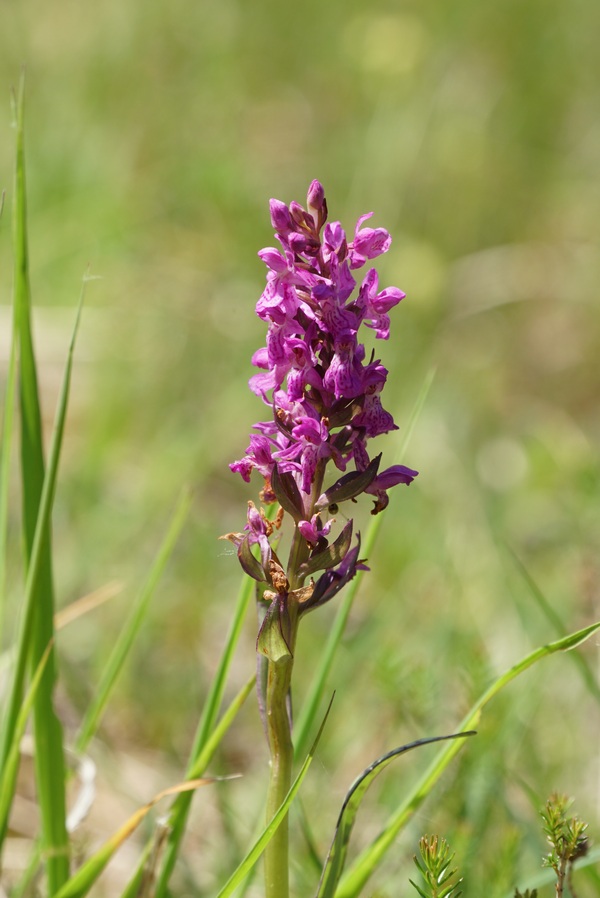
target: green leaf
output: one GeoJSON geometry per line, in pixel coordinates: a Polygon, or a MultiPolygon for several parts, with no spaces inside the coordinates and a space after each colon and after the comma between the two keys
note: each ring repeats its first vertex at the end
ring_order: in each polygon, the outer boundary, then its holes
{"type": "Polygon", "coordinates": [[[345,799],[337,822],[333,840],[324,866],[316,898],[333,898],[345,863],[350,837],[360,805],[367,790],[377,776],[396,758],[418,747],[441,741],[459,739],[474,735],[473,730],[444,736],[421,739],[392,750],[378,759],[361,773],[351,787],[345,799]]]}
{"type": "Polygon", "coordinates": [[[188,489],[184,489],[179,499],[165,536],[160,546],[147,578],[132,608],[127,622],[121,631],[105,668],[95,697],[88,707],[76,741],[76,751],[84,752],[98,726],[112,690],[138,634],[156,587],[170,557],[188,514],[193,496],[188,489]]]}
{"type": "MultiPolygon", "coordinates": [[[[397,810],[390,818],[382,832],[361,854],[343,877],[335,894],[336,898],[356,898],[386,853],[408,821],[427,797],[451,761],[461,748],[462,742],[450,742],[438,754],[397,810]]],[[[460,725],[461,730],[472,729],[477,725],[484,707],[507,685],[518,676],[543,658],[560,651],[567,651],[579,645],[600,629],[600,621],[561,639],[543,646],[528,655],[495,680],[474,705],[460,725]]]]}
{"type": "Polygon", "coordinates": [[[216,898],[228,898],[243,881],[258,860],[279,826],[286,816],[312,761],[331,708],[333,697],[311,748],[298,774],[284,800],[275,814],[246,856],[227,882],[219,892],[216,898]]]}

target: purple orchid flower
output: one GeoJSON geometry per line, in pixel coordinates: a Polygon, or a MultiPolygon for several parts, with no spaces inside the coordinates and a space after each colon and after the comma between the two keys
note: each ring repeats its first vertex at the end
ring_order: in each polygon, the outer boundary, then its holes
{"type": "MultiPolygon", "coordinates": [[[[252,363],[259,371],[250,379],[250,387],[272,411],[271,419],[256,423],[245,456],[229,465],[248,482],[254,469],[264,478],[263,501],[276,499],[295,521],[297,568],[288,568],[289,583],[276,599],[283,609],[293,596],[302,594],[301,611],[327,602],[364,565],[358,558],[359,542],[350,550],[351,526],[340,543],[328,541],[334,520],[322,521],[323,495],[332,506],[365,493],[375,497],[374,515],[388,506],[388,491],[398,484],[410,484],[418,472],[398,464],[378,473],[379,460],[370,458],[368,441],[398,428],[390,412],[385,409],[381,399],[389,371],[378,360],[368,356],[360,335],[362,325],[372,330],[376,339],[388,340],[390,331],[390,311],[406,296],[394,286],[380,288],[377,270],[369,267],[358,286],[353,273],[390,249],[391,238],[386,228],[366,226],[373,213],[360,216],[350,241],[340,221],[327,222],[327,203],[322,185],[316,179],[309,187],[306,209],[294,201],[289,206],[274,198],[270,202],[271,220],[280,248],[268,247],[258,253],[267,268],[267,283],[255,310],[267,327],[265,346],[254,353],[252,363]],[[323,484],[328,466],[345,473],[327,490],[323,484]],[[324,571],[315,585],[303,586],[306,576],[320,566],[324,571]]],[[[264,581],[271,584],[268,528],[263,513],[251,506],[243,540],[243,564],[260,580],[260,569],[252,563],[251,547],[258,544],[264,581]]]]}

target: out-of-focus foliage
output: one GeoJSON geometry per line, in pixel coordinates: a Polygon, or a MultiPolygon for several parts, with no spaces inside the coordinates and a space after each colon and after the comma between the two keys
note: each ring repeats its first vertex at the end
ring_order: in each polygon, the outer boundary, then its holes
{"type": "MultiPolygon", "coordinates": [[[[331,682],[338,695],[314,765],[304,787],[307,809],[328,789],[334,800],[314,824],[316,844],[327,846],[342,797],[356,772],[393,745],[450,730],[493,675],[554,633],[506,550],[510,545],[571,631],[598,618],[600,584],[597,452],[600,384],[599,247],[598,7],[595,0],[553,0],[316,2],[149,0],[143,3],[12,0],[4,8],[0,44],[0,186],[11,188],[10,88],[26,65],[31,264],[45,415],[50,419],[81,277],[87,264],[103,279],[88,288],[55,519],[57,597],[61,605],[115,578],[124,582],[122,595],[62,633],[64,721],[75,729],[184,480],[197,488],[195,511],[105,721],[101,736],[114,752],[152,753],[182,770],[202,697],[215,666],[238,585],[238,564],[215,538],[244,524],[246,501],[257,494],[229,472],[226,463],[244,452],[250,425],[264,413],[245,387],[252,353],[263,341],[264,328],[252,313],[266,274],[255,252],[271,240],[267,199],[302,200],[312,177],[324,182],[331,213],[348,227],[366,210],[393,234],[393,246],[380,267],[382,284],[395,283],[409,295],[393,313],[392,337],[380,352],[389,372],[387,403],[401,424],[432,364],[437,376],[404,462],[420,470],[418,481],[394,495],[331,682]]],[[[438,799],[414,826],[443,833],[461,858],[465,895],[506,893],[540,855],[536,809],[553,787],[575,795],[583,815],[591,818],[600,713],[568,656],[545,661],[496,703],[477,738],[469,741],[438,799]]],[[[257,714],[249,705],[229,739],[217,771],[243,771],[246,779],[222,789],[207,811],[199,800],[188,871],[211,894],[249,843],[251,826],[235,822],[230,807],[255,806],[265,779],[266,754],[257,714]]],[[[373,836],[423,761],[411,757],[376,788],[356,843],[373,836]]],[[[335,608],[306,619],[297,655],[298,705],[335,608]]],[[[413,853],[408,840],[383,868],[376,886],[395,896],[413,853]]],[[[255,627],[249,620],[245,650],[235,670],[239,687],[253,666],[255,627]]],[[[0,221],[0,266],[9,266],[8,215],[0,221]]],[[[297,870],[299,894],[312,890],[311,867],[297,870]]],[[[391,434],[383,448],[391,464],[399,440],[391,434]]],[[[2,305],[2,371],[9,317],[2,305]]]]}

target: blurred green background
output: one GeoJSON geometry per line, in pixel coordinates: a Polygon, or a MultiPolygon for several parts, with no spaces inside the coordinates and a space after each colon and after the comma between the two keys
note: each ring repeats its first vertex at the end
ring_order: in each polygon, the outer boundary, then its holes
{"type": "MultiPolygon", "coordinates": [[[[264,328],[253,313],[266,273],[255,252],[271,242],[268,198],[302,201],[313,177],[324,183],[331,216],[352,231],[357,217],[368,210],[394,235],[391,250],[378,266],[382,281],[407,291],[381,355],[390,372],[386,406],[405,423],[425,376],[435,366],[434,384],[404,460],[421,472],[411,489],[396,489],[329,685],[338,690],[331,721],[303,794],[319,847],[325,849],[346,788],[363,766],[398,743],[451,730],[493,676],[555,634],[511,559],[513,549],[569,630],[600,618],[598,407],[600,380],[599,252],[600,58],[597,48],[600,8],[595,0],[456,0],[245,2],[9,0],[3,5],[0,43],[0,180],[10,200],[13,144],[9,93],[25,64],[31,271],[41,381],[49,425],[83,271],[100,277],[88,287],[55,521],[57,592],[63,605],[112,580],[123,584],[119,596],[62,632],[61,714],[74,730],[184,482],[197,489],[194,510],[94,747],[107,795],[140,804],[159,786],[179,779],[206,687],[214,670],[239,582],[237,560],[216,537],[243,525],[246,501],[258,491],[230,473],[226,464],[243,453],[251,425],[264,411],[246,387],[252,352],[264,342],[264,328]]],[[[423,831],[447,836],[466,876],[464,895],[502,896],[537,870],[544,847],[536,810],[553,788],[570,793],[598,836],[600,712],[570,657],[561,655],[528,673],[490,707],[472,740],[365,892],[379,898],[407,893],[412,854],[423,831]]],[[[248,842],[266,775],[266,749],[253,702],[248,704],[214,767],[219,772],[241,771],[245,779],[195,799],[195,817],[173,894],[211,896],[248,842]]],[[[355,847],[372,838],[428,758],[424,750],[383,775],[359,818],[355,847]]],[[[329,607],[305,620],[296,659],[298,705],[336,609],[329,607]]],[[[5,373],[10,300],[10,217],[0,220],[2,364],[5,373]]],[[[230,690],[242,684],[254,664],[254,623],[250,619],[230,690]]],[[[297,835],[297,894],[311,894],[316,878],[297,835]]],[[[387,463],[395,461],[402,434],[381,439],[387,463]]],[[[583,877],[582,895],[597,894],[598,879],[583,877]]],[[[597,671],[597,645],[582,650],[597,671]]],[[[356,513],[363,529],[369,523],[365,505],[356,513]]],[[[21,594],[15,560],[13,596],[21,594]]],[[[121,819],[111,812],[104,835],[121,819]]]]}

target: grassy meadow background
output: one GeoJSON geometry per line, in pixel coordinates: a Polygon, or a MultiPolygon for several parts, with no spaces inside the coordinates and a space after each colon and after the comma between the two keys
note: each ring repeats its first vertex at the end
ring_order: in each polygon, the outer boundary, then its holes
{"type": "MultiPolygon", "coordinates": [[[[460,0],[237,2],[13,0],[2,5],[0,35],[0,183],[11,200],[14,135],[9,94],[26,65],[26,119],[32,286],[44,410],[49,426],[85,266],[100,278],[88,287],[74,378],[74,389],[54,518],[57,593],[61,606],[112,582],[115,598],[61,631],[58,706],[68,731],[74,732],[184,483],[195,488],[194,508],[91,752],[99,767],[99,798],[87,827],[92,845],[161,787],[180,780],[201,704],[219,655],[240,579],[238,562],[218,536],[243,526],[246,502],[259,491],[228,471],[264,410],[246,388],[252,351],[264,343],[264,327],[253,314],[266,272],[255,252],[272,242],[268,198],[303,200],[313,177],[325,185],[331,215],[352,231],[357,217],[370,210],[395,239],[379,267],[381,282],[405,289],[408,298],[394,311],[391,340],[378,348],[390,372],[385,405],[405,424],[424,380],[435,367],[434,383],[403,461],[421,472],[413,486],[395,490],[329,684],[337,691],[330,722],[302,794],[318,847],[325,852],[346,789],[356,774],[377,756],[402,742],[450,731],[494,676],[557,633],[513,559],[514,552],[569,631],[600,618],[600,481],[598,469],[600,346],[598,222],[600,218],[599,9],[596,0],[460,0]]],[[[544,660],[491,704],[478,730],[364,893],[379,898],[410,894],[411,857],[423,831],[447,836],[465,876],[464,895],[500,898],[537,872],[544,847],[537,811],[552,789],[570,793],[598,842],[600,710],[569,655],[544,660]]],[[[249,700],[212,769],[245,777],[200,792],[173,895],[211,897],[248,846],[266,781],[267,752],[253,699],[249,700]]],[[[373,837],[431,755],[425,750],[400,761],[377,781],[358,819],[354,849],[373,837]]],[[[332,604],[303,623],[297,655],[295,703],[299,707],[336,608],[332,604]]],[[[1,371],[5,377],[10,315],[10,214],[0,220],[1,371]]],[[[314,892],[316,877],[299,830],[293,841],[297,895],[314,892]]],[[[254,664],[255,623],[249,618],[228,694],[242,686],[254,664]]],[[[97,894],[112,894],[137,857],[135,841],[122,851],[97,894]]],[[[18,501],[14,498],[10,600],[21,596],[18,501]]],[[[394,463],[403,432],[382,438],[384,460],[394,463]]],[[[583,874],[581,896],[600,894],[599,876],[583,874]]],[[[597,643],[581,649],[598,672],[597,643]]],[[[364,531],[370,502],[356,514],[364,531]]],[[[2,639],[10,641],[11,610],[2,639]]]]}

